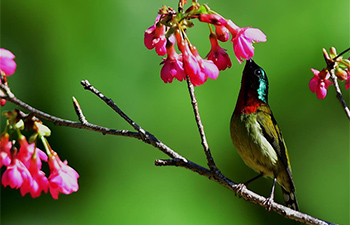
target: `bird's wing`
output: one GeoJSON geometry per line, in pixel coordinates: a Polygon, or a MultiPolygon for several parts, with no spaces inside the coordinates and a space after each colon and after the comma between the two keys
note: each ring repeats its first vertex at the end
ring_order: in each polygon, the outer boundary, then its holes
{"type": "Polygon", "coordinates": [[[289,161],[288,153],[287,150],[282,134],[269,106],[264,104],[258,109],[259,113],[257,113],[257,120],[261,127],[263,133],[268,142],[270,143],[276,152],[280,160],[281,160],[285,167],[288,174],[292,182],[292,178],[291,167],[289,161]]]}

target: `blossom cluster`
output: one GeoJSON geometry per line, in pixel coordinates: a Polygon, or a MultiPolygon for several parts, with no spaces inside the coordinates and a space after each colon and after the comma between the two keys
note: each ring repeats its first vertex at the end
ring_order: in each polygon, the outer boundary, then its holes
{"type": "Polygon", "coordinates": [[[320,71],[315,69],[311,68],[311,70],[314,75],[314,77],[310,80],[309,85],[310,90],[314,93],[316,93],[318,99],[324,99],[327,94],[327,88],[333,83],[329,80],[330,76],[330,72],[335,74],[338,80],[345,81],[345,89],[347,90],[350,86],[350,58],[344,60],[342,56],[338,56],[334,47],[331,47],[329,55],[325,49],[323,49],[324,56],[328,65],[320,71]],[[329,65],[332,65],[332,68],[329,68],[329,65]]]}
{"type": "Polygon", "coordinates": [[[191,5],[184,13],[183,6],[187,1],[180,1],[178,13],[169,7],[164,6],[160,9],[153,25],[146,30],[144,36],[144,44],[149,49],[155,49],[156,53],[161,56],[168,55],[163,59],[161,73],[161,79],[166,83],[171,83],[175,77],[178,81],[186,80],[188,75],[192,84],[196,86],[200,85],[206,82],[208,78],[217,79],[220,70],[224,70],[232,65],[230,58],[225,49],[220,46],[218,41],[223,42],[227,42],[231,38],[235,55],[239,63],[243,62],[246,59],[252,58],[254,54],[253,42],[266,42],[266,35],[259,29],[248,27],[239,27],[230,20],[223,17],[210,9],[207,5],[198,3],[194,0],[191,5]],[[190,41],[187,35],[186,30],[193,27],[192,19],[197,19],[201,22],[208,24],[210,32],[209,36],[211,48],[205,60],[199,55],[197,49],[190,41]],[[175,50],[176,43],[180,53],[175,50]],[[215,32],[212,30],[215,26],[215,32]]]}
{"type": "Polygon", "coordinates": [[[54,199],[58,198],[59,193],[70,194],[77,191],[79,187],[77,181],[79,176],[77,172],[67,164],[67,161],[62,162],[57,154],[50,146],[45,136],[50,135],[50,130],[39,121],[29,117],[24,120],[20,119],[24,114],[16,110],[2,113],[8,118],[5,130],[1,135],[0,144],[0,168],[5,165],[6,169],[1,178],[1,182],[4,187],[9,186],[14,189],[19,189],[22,196],[28,193],[34,198],[39,197],[43,191],[47,194],[48,190],[54,199]],[[30,136],[29,141],[21,132],[25,125],[27,129],[28,123],[35,132],[30,136]],[[50,169],[50,174],[47,178],[44,172],[41,170],[42,166],[42,162],[47,162],[50,169]],[[38,139],[40,139],[45,147],[46,153],[35,146],[38,139]]]}
{"type": "MultiPolygon", "coordinates": [[[[41,123],[37,118],[27,115],[17,110],[6,112],[1,113],[7,117],[7,121],[5,131],[1,134],[0,143],[0,168],[7,167],[2,175],[1,180],[2,185],[6,187],[9,186],[14,189],[19,189],[22,197],[28,193],[34,198],[39,197],[43,191],[47,194],[48,190],[54,199],[58,198],[59,193],[70,194],[77,191],[79,188],[77,180],[79,175],[75,170],[68,165],[67,161],[62,162],[58,155],[50,146],[45,136],[49,136],[51,132],[48,128],[41,123]],[[50,170],[50,174],[47,178],[44,171],[42,171],[42,162],[47,162],[50,170]],[[28,140],[21,132],[24,128],[33,133],[28,140]],[[42,143],[46,151],[46,153],[35,146],[39,139],[42,143]]],[[[15,58],[14,54],[7,50],[0,48],[0,61],[1,83],[7,83],[7,77],[13,74],[16,68],[16,64],[13,59],[15,58]]],[[[5,104],[6,100],[1,97],[1,106],[5,104]]],[[[0,89],[0,97],[6,96],[0,89]]]]}

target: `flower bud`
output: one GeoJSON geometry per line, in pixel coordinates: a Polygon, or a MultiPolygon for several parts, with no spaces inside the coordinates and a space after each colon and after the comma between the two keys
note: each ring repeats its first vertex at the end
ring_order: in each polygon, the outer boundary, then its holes
{"type": "Polygon", "coordinates": [[[345,71],[339,67],[336,67],[335,70],[335,75],[336,75],[338,79],[342,81],[347,79],[347,75],[346,71],[345,71]]]}
{"type": "Polygon", "coordinates": [[[216,25],[225,26],[226,26],[227,22],[226,19],[225,19],[221,16],[217,14],[203,14],[203,13],[199,15],[199,20],[202,22],[204,22],[216,25]]]}

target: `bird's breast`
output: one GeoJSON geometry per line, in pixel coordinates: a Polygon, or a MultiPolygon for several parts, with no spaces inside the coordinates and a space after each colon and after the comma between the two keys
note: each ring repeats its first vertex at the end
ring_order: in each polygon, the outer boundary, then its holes
{"type": "Polygon", "coordinates": [[[237,151],[240,155],[244,162],[250,167],[258,172],[263,172],[267,176],[274,177],[274,170],[278,161],[278,157],[277,154],[271,145],[264,136],[260,125],[256,119],[256,113],[251,113],[249,114],[233,115],[231,119],[231,137],[234,145],[237,151]]]}

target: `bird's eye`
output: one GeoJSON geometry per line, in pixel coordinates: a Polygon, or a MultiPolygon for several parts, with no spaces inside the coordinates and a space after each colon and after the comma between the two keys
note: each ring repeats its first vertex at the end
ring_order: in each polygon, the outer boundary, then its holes
{"type": "Polygon", "coordinates": [[[256,69],[254,72],[255,75],[260,77],[262,73],[263,72],[259,69],[256,69]]]}

